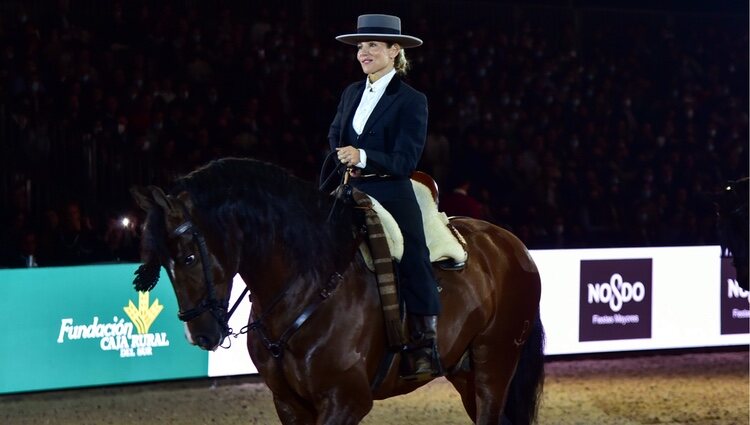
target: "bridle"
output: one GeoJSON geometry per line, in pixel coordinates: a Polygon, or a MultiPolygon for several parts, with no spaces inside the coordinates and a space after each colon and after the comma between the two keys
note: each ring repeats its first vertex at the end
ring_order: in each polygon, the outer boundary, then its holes
{"type": "MultiPolygon", "coordinates": [[[[208,310],[221,327],[222,336],[222,340],[231,333],[228,323],[229,319],[236,308],[237,303],[228,314],[228,299],[222,301],[216,298],[216,290],[210,268],[210,259],[204,237],[194,224],[191,216],[184,204],[182,207],[186,220],[172,231],[169,237],[173,239],[190,232],[193,241],[197,244],[202,268],[204,282],[206,289],[206,294],[195,307],[184,311],[180,310],[177,317],[182,321],[186,323],[196,318],[208,310]]],[[[238,300],[238,302],[242,299],[247,291],[247,287],[238,300]]],[[[169,276],[171,281],[175,281],[170,271],[169,276]]]]}
{"type": "MultiPolygon", "coordinates": [[[[249,291],[246,286],[242,293],[230,310],[228,310],[228,299],[221,301],[217,299],[215,287],[210,270],[210,259],[204,237],[194,224],[187,208],[183,205],[183,211],[186,219],[171,232],[169,236],[172,240],[189,232],[198,247],[206,290],[206,294],[195,307],[178,313],[178,318],[186,323],[209,311],[221,327],[222,337],[222,344],[226,337],[231,336],[237,337],[250,331],[254,331],[258,333],[262,343],[274,358],[280,358],[288,341],[297,330],[303,325],[325,300],[331,296],[343,279],[342,275],[337,272],[332,273],[327,280],[321,287],[316,298],[300,313],[290,326],[286,329],[278,340],[274,341],[268,337],[268,332],[264,322],[268,318],[269,314],[280,301],[285,298],[291,287],[292,282],[288,283],[276,296],[271,302],[267,310],[256,320],[235,333],[228,325],[229,320],[241,301],[249,291]]],[[[168,269],[167,269],[170,280],[175,281],[168,269]]]]}

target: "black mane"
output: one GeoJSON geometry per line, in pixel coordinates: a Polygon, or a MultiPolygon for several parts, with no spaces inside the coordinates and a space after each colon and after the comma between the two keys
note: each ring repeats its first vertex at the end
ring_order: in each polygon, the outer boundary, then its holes
{"type": "MultiPolygon", "coordinates": [[[[319,263],[340,264],[341,244],[347,236],[351,239],[351,214],[337,214],[333,225],[325,222],[332,204],[332,198],[319,191],[312,183],[299,179],[278,166],[252,159],[224,158],[210,163],[177,180],[169,193],[174,196],[184,191],[188,192],[193,202],[195,213],[205,225],[201,230],[205,233],[214,232],[219,235],[226,235],[230,222],[235,219],[245,236],[245,258],[256,258],[260,265],[275,242],[280,241],[284,244],[285,260],[289,267],[301,274],[312,271],[319,263]]],[[[144,238],[143,252],[144,260],[154,259],[157,255],[163,265],[166,238],[163,211],[159,208],[154,208],[149,212],[144,238]]]]}

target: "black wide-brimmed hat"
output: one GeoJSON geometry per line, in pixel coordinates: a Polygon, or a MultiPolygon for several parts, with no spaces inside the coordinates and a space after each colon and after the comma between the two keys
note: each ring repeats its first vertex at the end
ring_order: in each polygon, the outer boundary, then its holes
{"type": "Polygon", "coordinates": [[[422,40],[416,37],[405,35],[401,33],[401,21],[399,17],[390,15],[378,14],[365,14],[358,17],[356,33],[340,35],[336,37],[336,40],[352,45],[356,45],[360,42],[365,41],[389,41],[398,43],[401,47],[405,48],[416,47],[422,45],[422,40]]]}

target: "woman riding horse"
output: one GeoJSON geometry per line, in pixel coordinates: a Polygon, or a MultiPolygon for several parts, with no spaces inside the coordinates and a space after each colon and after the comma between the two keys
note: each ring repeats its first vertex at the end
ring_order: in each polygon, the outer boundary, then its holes
{"type": "Polygon", "coordinates": [[[350,169],[352,185],[375,198],[391,213],[401,228],[404,239],[404,253],[398,265],[401,294],[406,304],[408,323],[414,349],[409,351],[413,365],[407,373],[409,379],[423,379],[441,374],[436,345],[437,321],[441,305],[425,239],[421,214],[409,177],[415,170],[425,144],[427,129],[427,98],[403,81],[408,65],[404,49],[421,45],[422,41],[415,37],[401,34],[401,22],[397,16],[370,14],[359,16],[356,33],[337,36],[337,40],[357,47],[357,58],[367,78],[349,85],[344,91],[328,134],[331,149],[336,150],[339,160],[350,169]]]}
{"type": "MultiPolygon", "coordinates": [[[[214,162],[178,180],[168,194],[156,187],[132,189],[138,204],[148,211],[143,237],[143,264],[137,272],[136,289],[143,292],[154,287],[162,265],[172,282],[180,311],[177,317],[186,322],[190,342],[208,350],[216,349],[228,333],[228,304],[234,275],[240,274],[251,294],[252,307],[246,330],[249,355],[272,393],[282,424],[358,424],[373,406],[373,400],[410,392],[425,382],[407,381],[399,377],[400,355],[388,353],[386,333],[376,279],[358,251],[363,238],[354,225],[352,206],[333,202],[333,198],[276,166],[251,160],[225,159],[214,162]]],[[[506,230],[483,221],[463,218],[451,221],[467,242],[468,261],[463,271],[436,270],[443,309],[438,336],[441,361],[446,369],[446,377],[460,393],[466,412],[476,424],[533,423],[543,382],[543,330],[539,317],[540,279],[536,266],[523,244],[506,230]]]]}

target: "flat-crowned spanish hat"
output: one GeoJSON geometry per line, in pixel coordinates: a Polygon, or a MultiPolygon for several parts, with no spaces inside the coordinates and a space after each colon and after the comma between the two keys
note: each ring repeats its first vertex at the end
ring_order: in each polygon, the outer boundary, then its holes
{"type": "Polygon", "coordinates": [[[365,14],[358,17],[356,33],[340,35],[336,37],[336,40],[351,45],[356,45],[360,42],[365,41],[389,41],[398,43],[401,47],[405,48],[416,47],[422,45],[422,40],[416,37],[406,35],[401,33],[401,21],[399,17],[390,15],[378,14],[365,14]]]}

